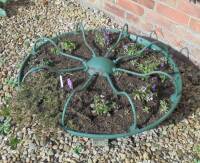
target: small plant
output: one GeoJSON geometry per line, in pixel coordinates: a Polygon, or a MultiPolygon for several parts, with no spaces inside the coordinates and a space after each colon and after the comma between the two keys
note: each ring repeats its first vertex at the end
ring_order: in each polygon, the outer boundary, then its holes
{"type": "Polygon", "coordinates": [[[95,33],[95,42],[102,48],[108,46],[111,42],[110,32],[108,30],[104,29],[103,29],[99,32],[100,31],[96,32],[95,33]]]}
{"type": "Polygon", "coordinates": [[[10,132],[11,126],[10,121],[11,123],[11,118],[9,117],[7,117],[5,121],[2,123],[0,123],[0,134],[2,134],[6,135],[10,132]]]}
{"type": "Polygon", "coordinates": [[[136,55],[137,52],[142,49],[142,45],[136,44],[130,44],[126,45],[122,48],[124,48],[124,53],[130,56],[132,56],[136,55]]]}
{"type": "Polygon", "coordinates": [[[74,42],[70,41],[63,41],[65,42],[61,42],[60,45],[62,49],[66,51],[71,52],[76,49],[76,44],[74,42]]]}
{"type": "Polygon", "coordinates": [[[160,63],[152,60],[147,60],[145,61],[143,62],[145,63],[139,63],[136,65],[138,70],[139,70],[139,72],[145,73],[143,74],[149,73],[156,70],[158,67],[160,63]]]}
{"type": "Polygon", "coordinates": [[[134,90],[132,94],[133,94],[134,101],[135,100],[145,101],[148,102],[153,100],[153,95],[154,95],[151,91],[150,86],[145,86],[147,87],[143,86],[137,90],[134,90]]]}
{"type": "Polygon", "coordinates": [[[114,103],[110,104],[105,102],[105,100],[100,98],[99,96],[95,96],[94,99],[94,104],[90,106],[94,108],[94,112],[98,115],[101,115],[106,114],[110,111],[111,111],[112,108],[116,107],[116,104],[114,103]]]}
{"type": "Polygon", "coordinates": [[[51,48],[50,50],[52,54],[57,55],[59,55],[59,49],[57,48],[51,48]]]}
{"type": "Polygon", "coordinates": [[[149,113],[150,108],[146,106],[144,106],[143,110],[145,113],[149,113]]]}
{"type": "Polygon", "coordinates": [[[0,116],[7,117],[11,116],[10,115],[11,110],[10,107],[6,107],[1,110],[0,111],[0,116]]]}
{"type": "Polygon", "coordinates": [[[80,145],[75,146],[73,150],[74,153],[78,155],[80,155],[82,153],[83,149],[84,146],[82,144],[78,144],[80,145]]]}
{"type": "MultiPolygon", "coordinates": [[[[0,8],[0,16],[7,16],[6,11],[2,8],[0,8]]],[[[2,3],[4,5],[10,0],[0,0],[0,5],[2,3]]]]}
{"type": "Polygon", "coordinates": [[[17,79],[10,78],[6,78],[5,83],[6,84],[12,87],[13,88],[15,88],[17,85],[17,79]]]}
{"type": "Polygon", "coordinates": [[[53,67],[54,66],[54,62],[48,59],[43,59],[42,62],[43,63],[40,65],[44,65],[53,67]]]}
{"type": "Polygon", "coordinates": [[[168,110],[168,102],[167,104],[166,100],[160,100],[160,112],[162,113],[166,113],[168,110]]]}
{"type": "Polygon", "coordinates": [[[18,144],[20,143],[20,139],[19,139],[16,137],[12,137],[9,142],[9,146],[11,146],[11,149],[14,150],[16,149],[18,144]]]}

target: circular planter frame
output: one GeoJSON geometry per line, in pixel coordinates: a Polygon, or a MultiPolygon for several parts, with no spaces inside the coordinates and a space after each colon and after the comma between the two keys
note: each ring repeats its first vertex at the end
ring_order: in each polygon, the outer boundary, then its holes
{"type": "Polygon", "coordinates": [[[110,29],[109,32],[115,33],[119,33],[119,36],[115,44],[112,45],[108,50],[104,57],[99,57],[95,54],[94,50],[90,47],[86,40],[85,32],[84,28],[82,24],[78,24],[76,31],[61,34],[61,35],[51,38],[42,38],[38,39],[34,45],[31,53],[26,57],[21,66],[18,78],[18,83],[20,86],[27,76],[35,72],[46,70],[60,74],[65,73],[72,73],[78,71],[83,71],[88,73],[88,78],[83,85],[76,87],[72,92],[66,100],[63,111],[61,121],[62,126],[65,131],[73,135],[97,139],[111,139],[131,136],[145,131],[151,129],[155,127],[168,118],[175,109],[180,100],[182,92],[182,82],[178,67],[177,67],[168,51],[164,48],[158,45],[157,46],[158,42],[152,42],[146,39],[136,35],[128,33],[128,25],[125,24],[122,31],[110,29]],[[133,121],[127,133],[111,134],[95,134],[85,133],[78,131],[73,130],[69,128],[65,125],[65,117],[68,110],[68,107],[73,97],[77,92],[84,91],[91,83],[96,75],[100,75],[106,78],[113,91],[114,94],[121,96],[125,96],[128,100],[131,106],[132,113],[133,117],[133,121]],[[130,75],[141,77],[147,77],[154,74],[163,75],[169,79],[170,79],[173,84],[174,88],[174,93],[170,97],[170,107],[168,111],[161,117],[157,120],[150,124],[142,128],[137,128],[136,111],[135,106],[130,96],[126,92],[117,90],[114,85],[110,76],[116,72],[121,72],[126,73],[130,75]],[[149,48],[155,51],[159,51],[167,60],[169,64],[173,69],[173,73],[169,74],[165,72],[161,71],[153,71],[146,74],[142,74],[137,72],[133,72],[128,70],[116,67],[116,64],[123,60],[129,61],[138,57],[142,56],[144,51],[149,48]],[[62,69],[54,69],[48,66],[43,66],[35,67],[31,68],[28,72],[24,73],[25,68],[32,56],[37,55],[40,48],[47,44],[51,44],[59,50],[59,55],[65,56],[67,58],[78,61],[82,63],[81,67],[68,68],[62,69]],[[65,53],[57,47],[57,42],[61,36],[69,35],[73,35],[80,34],[81,31],[84,42],[87,47],[91,52],[92,56],[90,60],[85,60],[81,58],[65,53]],[[131,40],[136,43],[144,46],[144,48],[136,53],[136,55],[132,56],[121,56],[114,60],[109,59],[109,55],[115,47],[117,47],[118,43],[125,37],[127,37],[131,40]]]}

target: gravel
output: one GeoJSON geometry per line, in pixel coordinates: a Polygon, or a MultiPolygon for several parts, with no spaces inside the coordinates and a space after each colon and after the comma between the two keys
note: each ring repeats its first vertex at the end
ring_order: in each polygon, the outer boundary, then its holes
{"type": "MultiPolygon", "coordinates": [[[[188,83],[185,83],[183,92],[184,98],[176,111],[170,120],[162,124],[160,127],[126,139],[117,139],[109,141],[109,148],[105,148],[92,146],[92,140],[85,138],[81,138],[72,136],[58,128],[54,137],[49,136],[40,139],[36,137],[35,129],[38,125],[31,122],[31,126],[28,122],[22,130],[18,130],[14,125],[11,131],[7,136],[0,135],[0,160],[5,163],[18,162],[68,162],[75,163],[80,161],[89,163],[102,162],[123,162],[127,163],[140,162],[147,163],[152,162],[188,162],[200,160],[200,149],[197,148],[200,143],[200,86],[198,82],[199,79],[191,66],[188,70],[181,66],[182,71],[188,71],[184,77],[187,78],[188,83]],[[9,141],[13,135],[21,140],[17,146],[16,150],[12,150],[9,145],[9,141]],[[79,154],[74,150],[79,147],[81,148],[79,154]],[[188,108],[182,111],[182,107],[188,108]]],[[[42,36],[53,36],[60,33],[73,30],[76,23],[83,21],[87,28],[96,28],[100,27],[121,28],[103,13],[95,10],[89,11],[82,8],[75,1],[71,0],[64,1],[60,0],[51,1],[47,4],[42,0],[33,0],[23,6],[16,5],[11,6],[9,13],[10,17],[0,18],[0,96],[0,107],[3,107],[15,92],[12,85],[6,83],[10,79],[14,79],[19,71],[19,65],[33,44],[36,39],[42,36]]],[[[4,121],[4,117],[0,117],[0,121],[4,121]]]]}

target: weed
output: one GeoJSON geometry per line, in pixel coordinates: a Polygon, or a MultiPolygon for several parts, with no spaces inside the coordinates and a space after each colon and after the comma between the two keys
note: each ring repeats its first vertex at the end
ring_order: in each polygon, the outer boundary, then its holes
{"type": "Polygon", "coordinates": [[[11,123],[11,118],[9,117],[7,117],[5,121],[2,123],[0,123],[0,134],[2,134],[6,135],[10,132],[11,126],[10,121],[11,123]]]}
{"type": "Polygon", "coordinates": [[[64,92],[60,91],[58,87],[59,85],[59,80],[54,75],[45,73],[46,72],[40,72],[30,81],[29,82],[25,82],[22,87],[18,90],[17,95],[13,101],[12,108],[13,111],[12,116],[13,117],[16,124],[20,127],[24,127],[24,126],[27,122],[31,121],[31,118],[35,118],[33,119],[38,122],[38,136],[43,131],[47,132],[48,133],[50,128],[56,128],[59,122],[60,111],[59,109],[63,107],[64,98],[65,98],[64,92]]]}
{"type": "Polygon", "coordinates": [[[5,84],[6,84],[12,87],[13,88],[15,88],[17,85],[17,79],[11,78],[6,78],[5,80],[5,84]]]}
{"type": "Polygon", "coordinates": [[[16,137],[12,137],[9,142],[9,146],[11,146],[11,149],[14,150],[16,149],[18,144],[21,142],[20,139],[19,139],[16,137]]]}
{"type": "Polygon", "coordinates": [[[73,152],[77,154],[78,155],[80,155],[82,153],[83,149],[84,146],[81,144],[79,145],[78,145],[74,147],[73,152]]]}

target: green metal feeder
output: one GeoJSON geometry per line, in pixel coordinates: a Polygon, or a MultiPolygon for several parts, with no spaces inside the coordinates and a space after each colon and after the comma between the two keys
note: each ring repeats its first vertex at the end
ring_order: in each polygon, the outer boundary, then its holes
{"type": "Polygon", "coordinates": [[[159,42],[151,42],[148,40],[138,36],[128,33],[128,25],[124,25],[124,26],[121,32],[118,30],[109,30],[109,32],[114,33],[120,33],[118,38],[115,44],[110,48],[108,50],[104,57],[97,56],[93,49],[89,45],[86,40],[84,28],[82,24],[78,24],[76,31],[72,32],[64,33],[51,39],[47,38],[41,38],[37,40],[33,47],[32,51],[25,59],[21,67],[19,74],[18,81],[19,85],[24,81],[27,76],[35,72],[38,72],[44,70],[49,70],[50,72],[63,73],[71,73],[79,71],[87,72],[88,78],[84,84],[74,89],[66,100],[63,111],[62,116],[61,122],[63,129],[67,132],[77,136],[92,138],[97,139],[111,139],[131,136],[135,134],[140,133],[155,127],[166,119],[173,112],[180,100],[182,92],[182,82],[178,67],[177,67],[172,58],[166,49],[158,46],[157,43],[159,42]],[[93,81],[96,75],[103,76],[107,81],[112,89],[114,94],[126,97],[130,103],[133,117],[133,121],[127,133],[111,134],[95,134],[85,133],[78,131],[73,130],[69,128],[65,125],[65,117],[68,110],[68,107],[72,99],[77,92],[83,91],[87,89],[93,81]],[[167,78],[170,79],[173,84],[174,88],[174,93],[170,97],[170,107],[167,113],[157,120],[150,124],[142,128],[137,128],[136,111],[135,106],[129,94],[123,91],[119,91],[114,85],[111,78],[116,72],[121,72],[126,73],[133,76],[144,77],[144,78],[154,74],[163,75],[167,78]],[[166,58],[173,69],[174,74],[169,74],[162,71],[153,71],[149,73],[145,74],[134,72],[121,68],[116,65],[122,61],[129,61],[134,59],[143,55],[146,49],[150,49],[161,52],[162,56],[166,58]],[[55,48],[59,49],[59,56],[60,55],[73,60],[79,61],[82,63],[82,67],[59,69],[60,70],[55,70],[48,66],[40,66],[32,68],[24,74],[24,70],[27,64],[31,57],[36,55],[41,47],[47,44],[52,44],[55,48]],[[87,60],[62,52],[58,47],[56,43],[62,36],[73,35],[79,34],[81,32],[85,44],[92,54],[91,59],[87,60]],[[119,43],[122,39],[126,37],[136,43],[144,46],[144,48],[136,53],[134,56],[121,56],[116,59],[112,60],[109,57],[109,55],[112,51],[119,43]]]}

